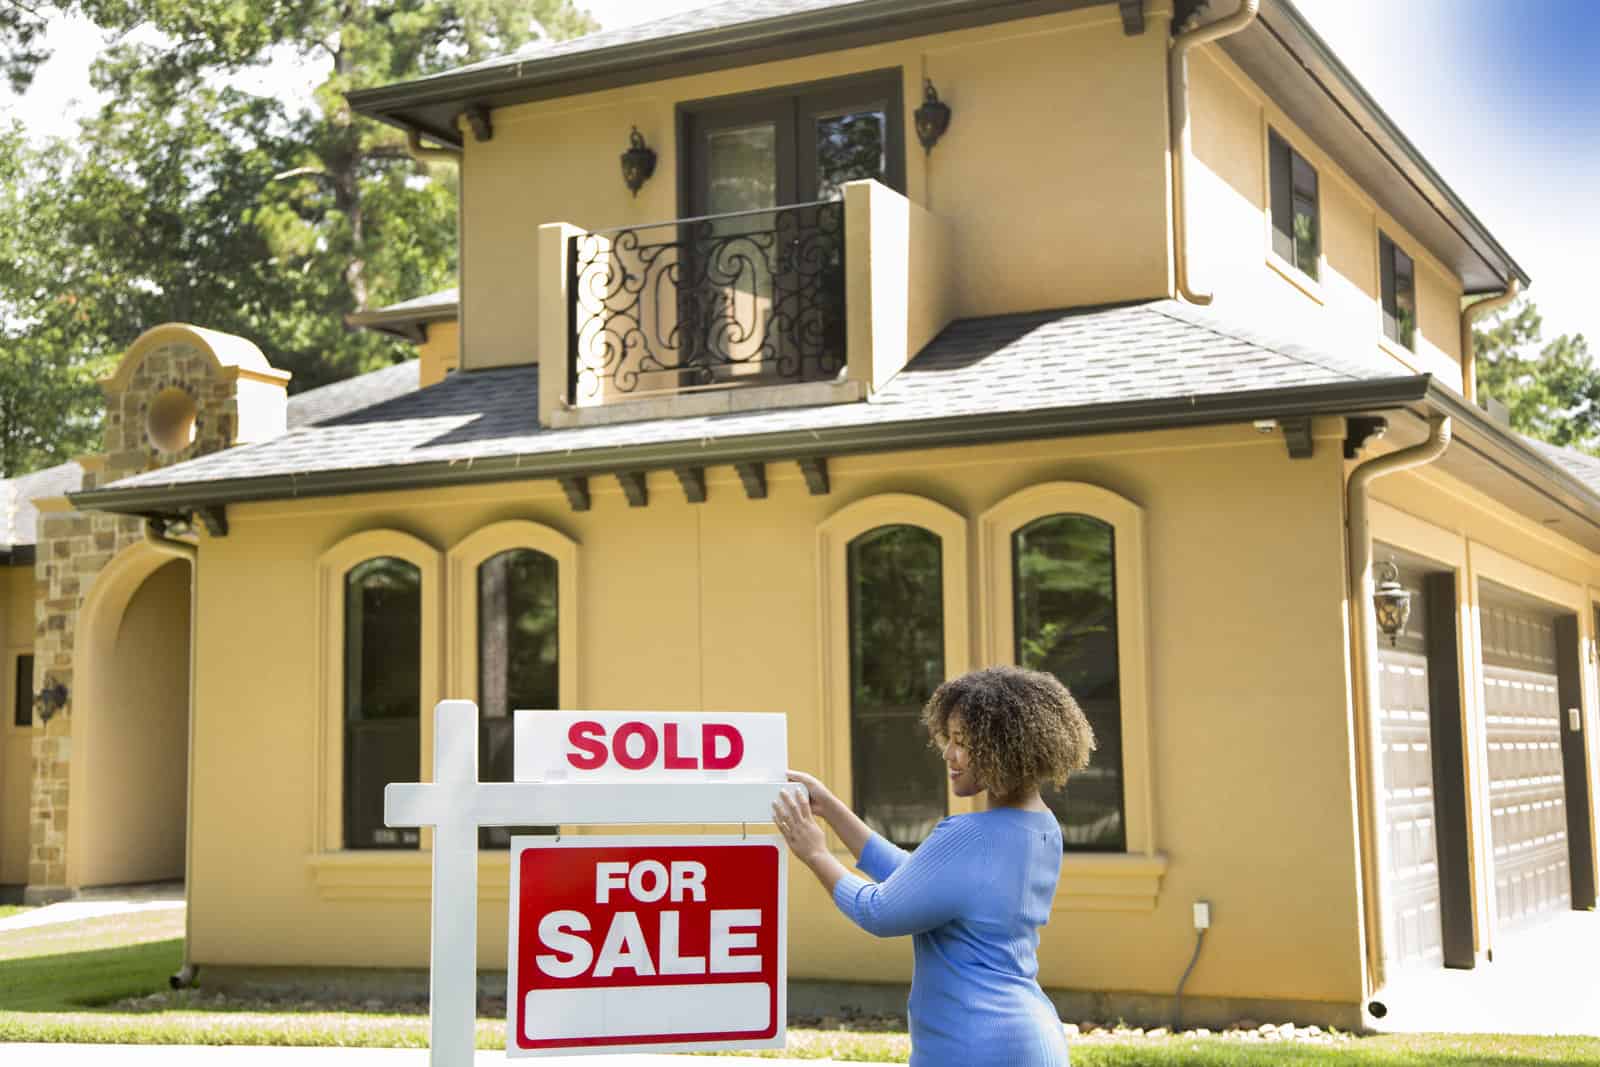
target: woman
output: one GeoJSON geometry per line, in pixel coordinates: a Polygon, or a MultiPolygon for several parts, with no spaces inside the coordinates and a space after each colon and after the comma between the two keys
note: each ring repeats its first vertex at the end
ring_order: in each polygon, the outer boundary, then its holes
{"type": "Polygon", "coordinates": [[[912,1067],[1066,1067],[1068,1056],[1059,1017],[1037,983],[1037,931],[1048,919],[1061,865],[1062,843],[1058,821],[1039,796],[1041,783],[1064,784],[1069,773],[1085,767],[1095,742],[1085,716],[1065,687],[1051,675],[1007,666],[967,673],[938,687],[923,711],[923,720],[947,765],[953,793],[963,798],[987,794],[983,811],[943,819],[924,842],[909,854],[875,833],[816,778],[794,771],[788,777],[807,789],[786,790],[774,806],[774,820],[797,858],[811,869],[845,915],[868,932],[881,937],[913,935],[915,964],[909,1007],[912,1067]],[[850,873],[831,852],[813,813],[827,821],[873,882],[850,873]]]}

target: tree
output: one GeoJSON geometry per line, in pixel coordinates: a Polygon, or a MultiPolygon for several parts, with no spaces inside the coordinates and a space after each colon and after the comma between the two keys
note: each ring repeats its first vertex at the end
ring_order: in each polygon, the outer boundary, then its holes
{"type": "Polygon", "coordinates": [[[27,89],[37,68],[47,57],[41,44],[46,27],[46,19],[43,9],[19,0],[0,0],[0,77],[4,77],[12,91],[20,95],[27,89]]]}
{"type": "MultiPolygon", "coordinates": [[[[455,169],[411,160],[402,133],[352,114],[343,95],[350,89],[405,80],[511,50],[538,36],[564,37],[596,27],[570,0],[403,0],[385,5],[369,0],[57,0],[60,10],[89,16],[116,37],[93,73],[110,102],[81,125],[77,139],[29,148],[16,130],[0,137],[0,399],[0,462],[8,475],[69,456],[93,444],[100,404],[92,382],[144,328],[175,319],[239,334],[257,343],[275,365],[293,372],[292,393],[409,357],[405,343],[344,325],[347,313],[420,295],[452,284],[456,268],[455,169]],[[314,72],[318,82],[309,99],[283,101],[246,90],[252,76],[288,56],[314,72]]],[[[31,71],[43,22],[17,0],[0,0],[0,73],[31,71]]]]}
{"type": "Polygon", "coordinates": [[[100,395],[94,381],[108,370],[103,361],[81,355],[103,349],[105,339],[70,289],[57,285],[57,272],[71,251],[62,226],[69,176],[61,156],[29,147],[19,127],[0,131],[0,476],[9,477],[64,460],[89,449],[97,435],[100,395]]]}
{"type": "Polygon", "coordinates": [[[293,165],[277,173],[277,179],[299,185],[290,198],[294,213],[273,213],[278,249],[315,253],[316,266],[341,278],[346,311],[410,297],[443,284],[454,271],[453,175],[417,183],[430,169],[411,160],[399,131],[353,115],[344,96],[348,91],[425,75],[514,49],[537,36],[566,37],[598,28],[571,0],[402,0],[399,4],[354,0],[297,0],[261,6],[248,0],[75,0],[78,8],[102,26],[123,33],[148,25],[166,38],[161,45],[121,44],[98,69],[99,87],[148,111],[175,105],[207,80],[260,68],[285,53],[322,65],[324,76],[309,107],[282,109],[289,141],[300,147],[293,165]]]}
{"type": "Polygon", "coordinates": [[[1532,301],[1523,298],[1473,330],[1479,390],[1507,406],[1513,428],[1551,444],[1577,447],[1592,452],[1600,450],[1600,375],[1583,334],[1563,335],[1545,343],[1542,319],[1532,301]]]}

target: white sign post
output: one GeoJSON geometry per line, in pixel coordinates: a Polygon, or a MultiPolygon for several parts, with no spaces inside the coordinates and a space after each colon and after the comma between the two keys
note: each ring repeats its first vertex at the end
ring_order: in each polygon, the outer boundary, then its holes
{"type": "Polygon", "coordinates": [[[385,793],[385,824],[391,827],[430,827],[434,829],[430,983],[430,1063],[435,1067],[470,1067],[475,1046],[478,828],[482,826],[729,823],[765,823],[785,782],[786,732],[782,715],[748,714],[515,711],[515,782],[479,782],[477,705],[469,701],[441,701],[435,709],[433,782],[389,784],[385,793]]]}

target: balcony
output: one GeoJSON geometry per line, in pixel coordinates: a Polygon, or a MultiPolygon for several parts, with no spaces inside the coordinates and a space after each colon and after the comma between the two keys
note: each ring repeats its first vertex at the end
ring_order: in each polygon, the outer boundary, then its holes
{"type": "Polygon", "coordinates": [[[540,228],[540,413],[543,424],[556,427],[867,400],[955,315],[947,226],[899,194],[871,180],[846,184],[841,199],[593,232],[558,222],[540,228]]]}

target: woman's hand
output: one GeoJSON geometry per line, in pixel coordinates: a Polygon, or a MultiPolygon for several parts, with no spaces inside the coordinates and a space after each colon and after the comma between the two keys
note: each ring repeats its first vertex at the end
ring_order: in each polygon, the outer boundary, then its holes
{"type": "Polygon", "coordinates": [[[815,815],[832,824],[835,820],[834,813],[839,810],[840,804],[836,796],[819,779],[805,772],[789,770],[787,776],[788,781],[805,786],[810,808],[815,815]]]}
{"type": "Polygon", "coordinates": [[[809,794],[798,789],[785,788],[781,791],[778,799],[773,805],[774,822],[797,858],[811,867],[815,867],[818,860],[828,855],[824,830],[813,818],[809,794]]]}

